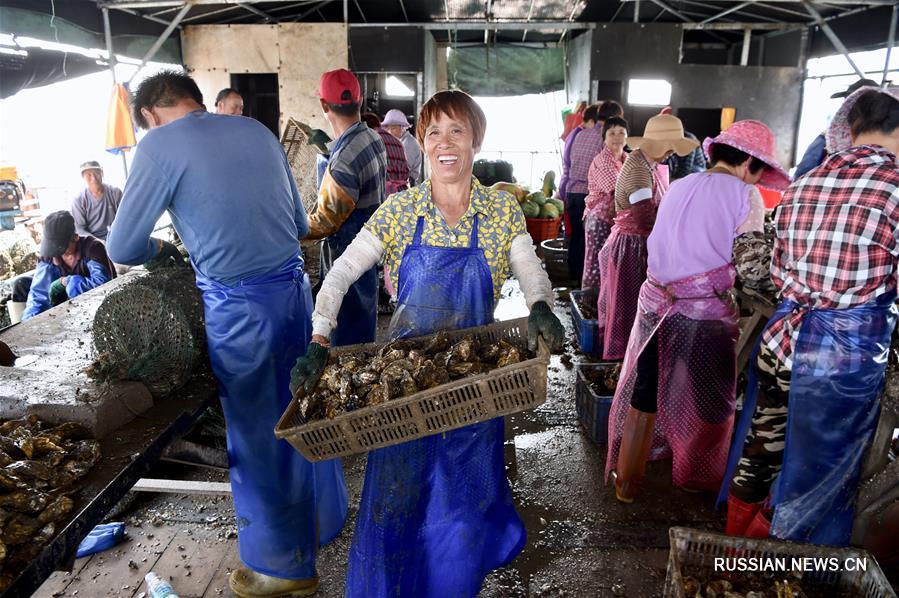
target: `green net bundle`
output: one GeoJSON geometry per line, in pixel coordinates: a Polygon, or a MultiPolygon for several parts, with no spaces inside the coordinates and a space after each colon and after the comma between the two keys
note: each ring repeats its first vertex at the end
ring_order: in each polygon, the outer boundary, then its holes
{"type": "Polygon", "coordinates": [[[162,268],[138,279],[109,294],[97,310],[92,330],[94,344],[98,355],[88,370],[88,375],[101,381],[134,380],[144,383],[155,397],[164,396],[186,383],[196,367],[205,356],[206,344],[201,292],[197,289],[192,268],[162,268]]]}

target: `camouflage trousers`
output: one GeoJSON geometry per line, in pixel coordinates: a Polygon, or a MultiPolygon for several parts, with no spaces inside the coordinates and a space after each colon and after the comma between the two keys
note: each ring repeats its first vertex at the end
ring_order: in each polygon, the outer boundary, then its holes
{"type": "Polygon", "coordinates": [[[756,371],[758,383],[757,402],[750,429],[743,446],[742,455],[731,484],[730,492],[740,500],[751,503],[765,501],[773,483],[782,467],[786,431],[791,371],[763,344],[759,350],[756,362],[756,371]]]}

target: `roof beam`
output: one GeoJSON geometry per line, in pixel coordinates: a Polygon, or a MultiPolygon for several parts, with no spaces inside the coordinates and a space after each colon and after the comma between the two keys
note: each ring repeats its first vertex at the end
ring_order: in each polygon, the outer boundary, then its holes
{"type": "Polygon", "coordinates": [[[354,0],[355,5],[357,10],[362,18],[363,22],[367,23],[368,22],[366,17],[363,12],[358,0],[354,0]]]}
{"type": "Polygon", "coordinates": [[[409,19],[405,5],[403,0],[398,0],[405,20],[408,24],[409,20],[409,19]]]}
{"type": "Polygon", "coordinates": [[[267,22],[272,23],[276,23],[279,21],[267,13],[251,5],[244,2],[241,2],[236,5],[251,13],[264,18],[267,22]]]}
{"type": "Polygon", "coordinates": [[[810,4],[804,4],[805,8],[825,34],[834,46],[844,57],[860,78],[866,78],[863,72],[852,59],[848,50],[832,29],[828,23],[826,23],[818,11],[810,4]]]}
{"type": "Polygon", "coordinates": [[[750,1],[746,1],[736,6],[730,8],[726,10],[707,18],[699,23],[704,25],[716,20],[729,14],[736,12],[745,7],[749,5],[754,4],[750,1]]]}
{"type": "MultiPolygon", "coordinates": [[[[97,3],[99,8],[111,8],[120,9],[124,8],[137,9],[162,8],[168,7],[179,8],[184,4],[184,0],[105,0],[97,3]]],[[[190,4],[195,6],[206,5],[233,5],[267,3],[283,3],[296,2],[296,0],[190,0],[190,4]]]]}
{"type": "Polygon", "coordinates": [[[683,21],[688,23],[692,22],[691,19],[680,12],[672,8],[665,3],[661,0],[650,0],[655,4],[661,8],[679,18],[683,21]]]}
{"type": "Polygon", "coordinates": [[[596,28],[596,23],[571,21],[520,21],[516,20],[500,21],[480,20],[450,21],[422,22],[354,23],[348,25],[354,28],[379,27],[377,28],[394,27],[400,28],[405,27],[421,28],[427,30],[473,30],[482,31],[486,28],[494,30],[515,30],[522,31],[526,29],[538,31],[569,30],[587,30],[596,28]]]}
{"type": "Polygon", "coordinates": [[[146,15],[139,12],[135,10],[124,8],[119,8],[120,11],[135,16],[137,16],[150,21],[165,25],[169,25],[169,21],[150,15],[146,15]]]}
{"type": "Polygon", "coordinates": [[[155,55],[159,49],[168,38],[178,25],[191,9],[193,5],[186,2],[181,9],[168,26],[152,45],[142,59],[136,70],[131,76],[126,84],[131,82],[131,81],[155,55]]]}
{"type": "Polygon", "coordinates": [[[735,22],[731,23],[685,23],[680,26],[687,30],[737,30],[741,31],[746,30],[773,31],[805,29],[808,25],[805,23],[760,23],[735,22]]]}

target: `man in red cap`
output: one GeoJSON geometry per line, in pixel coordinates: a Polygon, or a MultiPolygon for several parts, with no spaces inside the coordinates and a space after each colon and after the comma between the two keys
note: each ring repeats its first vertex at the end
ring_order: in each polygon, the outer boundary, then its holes
{"type": "MultiPolygon", "coordinates": [[[[332,129],[334,141],[329,144],[330,157],[320,185],[316,209],[309,217],[309,232],[305,240],[322,239],[321,254],[321,280],[325,278],[335,261],[352,241],[384,198],[387,160],[385,148],[380,136],[361,121],[360,110],[363,99],[358,79],[346,68],[325,72],[320,79],[319,95],[322,110],[332,129]]],[[[378,287],[377,269],[372,268],[350,287],[344,300],[331,338],[335,345],[348,345],[374,341],[376,332],[378,287]]]]}

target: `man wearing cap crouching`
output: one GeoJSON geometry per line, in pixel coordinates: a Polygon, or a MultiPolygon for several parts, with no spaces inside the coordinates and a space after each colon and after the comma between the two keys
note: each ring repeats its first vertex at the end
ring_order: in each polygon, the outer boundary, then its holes
{"type": "Polygon", "coordinates": [[[423,157],[422,150],[414,136],[407,131],[412,125],[408,121],[406,116],[401,110],[395,109],[391,109],[386,114],[384,119],[381,123],[382,127],[396,138],[400,140],[404,148],[410,173],[410,186],[417,186],[422,180],[422,171],[423,157]]]}
{"type": "Polygon", "coordinates": [[[27,320],[50,308],[107,282],[116,276],[116,271],[106,252],[103,243],[89,235],[81,236],[77,233],[73,216],[68,211],[58,211],[47,216],[44,222],[44,229],[40,252],[41,257],[32,282],[22,320],[27,320]]]}
{"type": "MultiPolygon", "coordinates": [[[[362,100],[360,84],[355,75],[343,68],[325,73],[321,76],[319,93],[321,108],[332,129],[334,141],[329,144],[330,156],[320,186],[315,210],[309,217],[309,232],[303,240],[323,240],[321,248],[321,276],[322,280],[378,207],[385,196],[385,183],[387,159],[384,145],[379,135],[361,121],[360,111],[362,100]]],[[[376,332],[378,293],[377,268],[370,268],[348,290],[341,307],[331,339],[336,346],[374,341],[376,332]]]]}
{"type": "Polygon", "coordinates": [[[82,236],[89,235],[101,241],[105,241],[122,199],[122,191],[117,188],[103,182],[103,171],[101,165],[96,161],[87,161],[80,166],[81,175],[86,185],[82,192],[72,200],[70,211],[74,219],[76,233],[82,236]]]}

